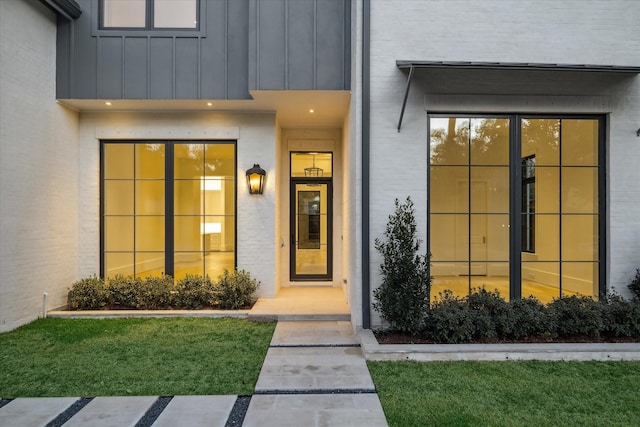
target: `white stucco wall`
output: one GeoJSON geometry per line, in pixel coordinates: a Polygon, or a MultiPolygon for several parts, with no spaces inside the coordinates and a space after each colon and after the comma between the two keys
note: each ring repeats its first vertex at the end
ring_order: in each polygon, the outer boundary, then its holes
{"type": "MultiPolygon", "coordinates": [[[[394,0],[371,0],[371,263],[372,289],[378,286],[380,257],[373,247],[373,238],[381,236],[395,198],[405,199],[409,194],[415,203],[420,236],[426,236],[427,178],[427,120],[425,111],[476,112],[607,113],[609,121],[608,138],[608,253],[607,266],[608,288],[627,296],[626,284],[640,262],[640,192],[637,188],[640,176],[637,160],[640,156],[640,139],[634,134],[640,125],[640,78],[636,75],[557,73],[459,72],[448,77],[446,72],[417,76],[411,88],[401,132],[396,130],[406,83],[406,74],[397,69],[395,60],[456,61],[640,65],[640,3],[632,0],[590,1],[568,0],[561,1],[509,2],[498,0],[394,0]],[[443,93],[472,94],[477,96],[430,95],[443,93]]],[[[373,312],[373,323],[379,320],[373,312]]]]}
{"type": "Polygon", "coordinates": [[[84,277],[99,272],[100,258],[99,235],[100,230],[99,205],[100,188],[99,173],[99,143],[101,139],[131,139],[138,140],[151,139],[174,140],[237,140],[237,267],[248,271],[262,283],[258,296],[274,297],[276,292],[275,246],[277,177],[276,172],[276,131],[274,114],[175,113],[137,113],[115,112],[111,113],[82,113],[80,121],[80,203],[78,208],[80,229],[79,247],[80,251],[80,275],[84,277]],[[249,195],[244,172],[258,162],[267,173],[264,195],[249,195]]]}
{"type": "Polygon", "coordinates": [[[10,330],[42,315],[44,291],[49,294],[49,308],[65,305],[67,289],[78,276],[77,249],[77,179],[78,175],[77,132],[78,114],[55,104],[56,17],[37,0],[1,0],[0,7],[0,332],[10,330]]]}

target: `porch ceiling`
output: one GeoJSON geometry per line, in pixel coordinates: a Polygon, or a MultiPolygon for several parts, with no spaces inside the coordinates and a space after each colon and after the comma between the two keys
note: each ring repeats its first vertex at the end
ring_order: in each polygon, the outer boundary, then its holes
{"type": "Polygon", "coordinates": [[[281,127],[342,127],[349,110],[350,92],[346,91],[251,91],[253,99],[243,100],[136,100],[114,99],[62,99],[57,102],[80,112],[214,112],[237,113],[275,113],[281,127]]]}

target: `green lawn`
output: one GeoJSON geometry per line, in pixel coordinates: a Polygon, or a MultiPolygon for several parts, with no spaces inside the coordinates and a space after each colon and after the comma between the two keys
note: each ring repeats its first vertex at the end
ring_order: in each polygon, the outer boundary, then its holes
{"type": "Polygon", "coordinates": [[[369,362],[368,365],[378,391],[389,425],[395,426],[640,426],[640,362],[440,362],[428,363],[406,362],[369,362]]]}
{"type": "Polygon", "coordinates": [[[0,334],[0,398],[47,396],[169,395],[202,394],[248,394],[252,393],[276,323],[256,323],[238,319],[213,319],[191,318],[165,319],[124,319],[90,320],[48,318],[39,320],[11,332],[0,334]]]}

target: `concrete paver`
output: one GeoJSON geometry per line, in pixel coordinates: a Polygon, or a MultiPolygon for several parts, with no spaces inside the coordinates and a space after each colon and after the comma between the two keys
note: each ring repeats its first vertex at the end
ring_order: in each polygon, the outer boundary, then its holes
{"type": "Polygon", "coordinates": [[[291,348],[270,348],[263,364],[256,386],[256,392],[271,391],[344,389],[361,390],[374,390],[374,386],[360,348],[356,347],[295,347],[291,348]]]}
{"type": "Polygon", "coordinates": [[[376,394],[298,394],[294,395],[253,395],[243,426],[248,427],[266,427],[279,426],[304,427],[329,426],[333,427],[348,426],[386,427],[387,425],[382,407],[376,394]]]}
{"type": "Polygon", "coordinates": [[[88,426],[95,427],[107,427],[120,426],[118,427],[134,426],[143,417],[146,412],[157,399],[155,396],[133,397],[95,397],[91,402],[64,424],[65,427],[84,427],[88,426]]]}
{"type": "Polygon", "coordinates": [[[181,426],[179,427],[217,426],[224,427],[228,419],[237,397],[234,395],[225,395],[221,396],[175,396],[153,424],[153,427],[170,427],[181,426]]]}
{"type": "Polygon", "coordinates": [[[351,323],[347,321],[298,321],[296,322],[278,322],[275,329],[271,342],[271,346],[284,345],[354,345],[358,343],[353,331],[351,323]]]}
{"type": "Polygon", "coordinates": [[[76,397],[51,397],[49,398],[18,398],[12,401],[0,409],[0,426],[42,427],[54,419],[80,398],[76,397]]]}

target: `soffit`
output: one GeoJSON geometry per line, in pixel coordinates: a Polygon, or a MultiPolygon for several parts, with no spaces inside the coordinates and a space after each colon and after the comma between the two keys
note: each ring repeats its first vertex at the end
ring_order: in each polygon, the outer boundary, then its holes
{"type": "Polygon", "coordinates": [[[252,99],[244,100],[125,100],[119,99],[103,100],[89,99],[71,99],[57,100],[61,104],[81,112],[168,112],[183,113],[212,112],[236,114],[251,113],[275,114],[280,127],[342,127],[349,111],[350,97],[350,92],[346,91],[251,91],[252,99]]]}

